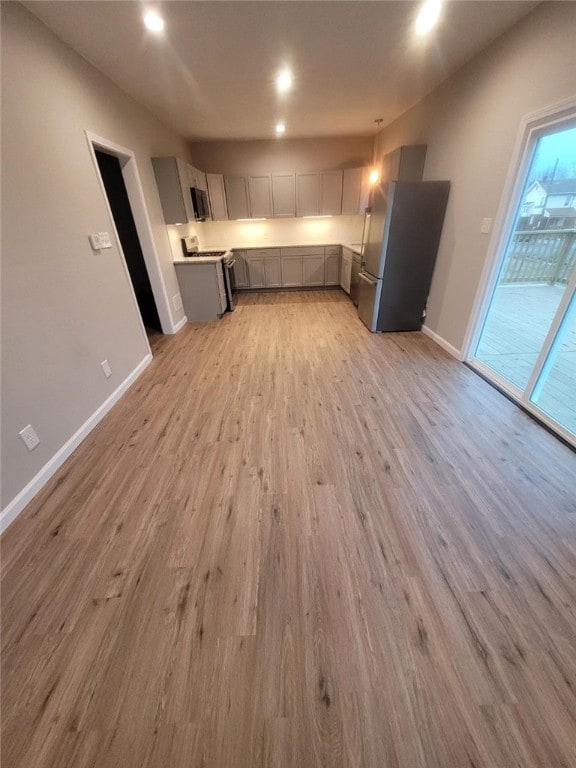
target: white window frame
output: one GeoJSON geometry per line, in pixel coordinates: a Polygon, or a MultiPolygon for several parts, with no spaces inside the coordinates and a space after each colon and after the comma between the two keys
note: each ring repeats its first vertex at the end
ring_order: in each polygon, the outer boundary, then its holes
{"type": "Polygon", "coordinates": [[[573,273],[556,313],[526,388],[521,390],[474,357],[514,227],[528,173],[532,163],[537,140],[555,126],[563,123],[576,125],[576,96],[528,115],[522,119],[488,249],[487,256],[461,351],[462,359],[478,372],[563,438],[567,442],[576,447],[575,437],[540,409],[530,400],[539,381],[550,363],[554,340],[571,301],[576,299],[576,268],[573,273]]]}

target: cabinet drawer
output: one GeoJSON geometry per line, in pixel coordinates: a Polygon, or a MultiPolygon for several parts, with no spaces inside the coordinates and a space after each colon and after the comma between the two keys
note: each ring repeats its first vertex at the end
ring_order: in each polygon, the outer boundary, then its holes
{"type": "Polygon", "coordinates": [[[325,246],[325,253],[327,256],[330,255],[339,255],[340,253],[340,246],[338,245],[328,245],[330,246],[325,246]]]}
{"type": "Polygon", "coordinates": [[[251,249],[246,251],[246,255],[248,259],[253,258],[261,258],[280,257],[280,248],[269,248],[267,249],[251,249]]]}
{"type": "Polygon", "coordinates": [[[300,246],[298,247],[286,247],[281,249],[282,256],[304,256],[313,255],[324,256],[324,246],[300,246]]]}

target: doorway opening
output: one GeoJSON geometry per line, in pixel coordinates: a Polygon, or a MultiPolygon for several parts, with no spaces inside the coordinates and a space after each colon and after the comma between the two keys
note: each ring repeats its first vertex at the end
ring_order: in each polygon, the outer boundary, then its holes
{"type": "Polygon", "coordinates": [[[469,363],[487,378],[505,391],[572,445],[576,445],[576,116],[573,111],[529,131],[516,179],[516,194],[510,204],[508,223],[497,245],[495,270],[470,348],[469,363]]]}
{"type": "Polygon", "coordinates": [[[148,336],[163,332],[160,320],[130,203],[119,158],[100,149],[94,149],[100,173],[114,221],[143,323],[148,336]]]}

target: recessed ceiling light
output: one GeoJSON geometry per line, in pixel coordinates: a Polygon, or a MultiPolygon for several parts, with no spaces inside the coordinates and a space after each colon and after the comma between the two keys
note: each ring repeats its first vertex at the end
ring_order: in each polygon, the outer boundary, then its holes
{"type": "Polygon", "coordinates": [[[281,135],[285,133],[286,127],[284,123],[280,122],[276,124],[275,130],[277,135],[281,135]]]}
{"type": "Polygon", "coordinates": [[[289,70],[283,70],[277,77],[276,82],[277,90],[282,93],[287,91],[291,88],[293,81],[292,75],[289,70]]]}
{"type": "Polygon", "coordinates": [[[417,35],[426,35],[438,22],[440,15],[442,2],[439,0],[426,0],[421,9],[417,17],[415,26],[417,35]]]}
{"type": "Polygon", "coordinates": [[[154,11],[148,11],[144,16],[144,23],[146,27],[150,30],[155,32],[159,32],[163,31],[165,23],[162,17],[154,11]]]}

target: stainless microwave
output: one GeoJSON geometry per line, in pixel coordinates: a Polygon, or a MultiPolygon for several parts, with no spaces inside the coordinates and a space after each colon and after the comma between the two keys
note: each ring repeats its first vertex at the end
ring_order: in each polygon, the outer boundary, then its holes
{"type": "Polygon", "coordinates": [[[194,214],[195,220],[198,221],[204,221],[208,218],[210,218],[209,206],[207,192],[196,187],[191,187],[190,191],[194,214]]]}

